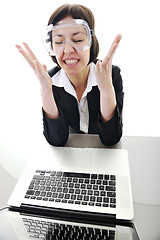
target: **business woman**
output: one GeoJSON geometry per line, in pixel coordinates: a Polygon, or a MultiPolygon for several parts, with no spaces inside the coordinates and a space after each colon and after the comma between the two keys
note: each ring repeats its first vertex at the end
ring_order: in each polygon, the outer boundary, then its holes
{"type": "Polygon", "coordinates": [[[32,51],[26,43],[23,43],[24,47],[16,45],[19,51],[33,69],[39,81],[41,88],[43,111],[43,117],[44,135],[46,139],[51,145],[60,146],[64,146],[70,133],[98,134],[103,144],[109,146],[117,143],[120,139],[122,135],[122,122],[123,94],[122,78],[118,67],[112,65],[112,59],[121,39],[121,34],[117,35],[112,44],[106,56],[103,61],[97,60],[99,49],[99,45],[95,33],[95,23],[93,14],[88,8],[78,4],[64,4],[54,11],[49,20],[44,39],[45,45],[52,59],[57,65],[57,66],[47,72],[46,66],[40,63],[32,51]]]}

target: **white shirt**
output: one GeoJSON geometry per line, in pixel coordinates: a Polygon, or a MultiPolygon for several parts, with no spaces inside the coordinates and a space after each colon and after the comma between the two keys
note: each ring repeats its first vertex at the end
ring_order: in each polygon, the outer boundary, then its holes
{"type": "Polygon", "coordinates": [[[60,87],[64,87],[65,91],[75,97],[77,101],[79,111],[80,121],[80,130],[86,133],[88,133],[89,119],[89,115],[87,99],[87,93],[89,93],[92,89],[92,87],[97,85],[96,77],[95,72],[95,65],[96,64],[92,63],[88,66],[90,66],[89,76],[88,77],[87,86],[81,98],[80,103],[78,100],[75,89],[74,88],[67,76],[64,70],[62,69],[55,74],[52,78],[52,84],[55,86],[60,87]]]}

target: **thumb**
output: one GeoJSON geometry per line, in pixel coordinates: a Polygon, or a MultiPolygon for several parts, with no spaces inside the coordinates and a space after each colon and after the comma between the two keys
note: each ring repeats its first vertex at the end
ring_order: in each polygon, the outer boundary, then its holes
{"type": "Polygon", "coordinates": [[[96,64],[96,73],[101,72],[102,72],[102,61],[100,60],[98,60],[96,64]]]}

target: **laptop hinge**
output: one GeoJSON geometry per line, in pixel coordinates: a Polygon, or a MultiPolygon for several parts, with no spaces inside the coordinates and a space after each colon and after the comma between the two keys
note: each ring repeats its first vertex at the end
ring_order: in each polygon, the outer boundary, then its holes
{"type": "Polygon", "coordinates": [[[20,212],[31,214],[35,214],[40,216],[40,215],[52,217],[60,220],[77,221],[82,222],[86,222],[103,224],[110,223],[115,225],[116,221],[116,216],[115,214],[111,214],[95,213],[91,212],[77,211],[66,209],[51,208],[33,205],[21,204],[19,211],[20,212]]]}

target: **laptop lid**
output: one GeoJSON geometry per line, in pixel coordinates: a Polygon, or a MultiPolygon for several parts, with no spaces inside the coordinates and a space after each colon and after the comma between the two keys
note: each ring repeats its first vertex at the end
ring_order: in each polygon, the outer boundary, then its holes
{"type": "Polygon", "coordinates": [[[135,228],[133,224],[131,225],[116,225],[108,223],[104,224],[106,225],[95,224],[88,222],[87,223],[74,221],[70,220],[71,221],[62,220],[51,217],[34,215],[10,211],[4,211],[0,213],[0,239],[7,240],[20,240],[39,239],[43,240],[54,239],[94,239],[127,240],[139,240],[139,238],[135,228]]]}
{"type": "MultiPolygon", "coordinates": [[[[47,157],[40,158],[32,160],[26,167],[13,192],[8,202],[10,206],[15,207],[28,208],[32,211],[44,208],[47,211],[57,211],[62,210],[82,213],[87,216],[89,212],[92,215],[96,214],[102,216],[114,217],[117,219],[129,220],[133,219],[133,207],[131,186],[129,166],[128,155],[127,151],[122,149],[108,149],[86,148],[69,148],[65,147],[61,148],[52,146],[51,151],[47,157]],[[54,185],[50,190],[50,194],[52,194],[52,199],[40,196],[28,196],[28,189],[32,182],[35,180],[41,184],[44,182],[43,176],[46,179],[52,178],[49,182],[53,184],[53,179],[56,176],[50,176],[54,171],[57,176],[60,172],[62,181],[64,177],[64,173],[68,175],[74,182],[77,179],[82,181],[83,176],[89,178],[89,182],[86,185],[86,195],[90,195],[91,191],[93,195],[92,201],[86,201],[87,197],[82,194],[83,189],[79,192],[74,191],[74,196],[85,199],[84,203],[76,199],[63,199],[58,200],[53,199],[54,192],[52,192],[54,185]],[[112,186],[100,186],[99,182],[108,183],[112,182],[112,186]],[[93,175],[97,175],[96,183],[91,184],[93,175]],[[104,200],[104,202],[93,202],[93,198],[97,201],[104,200]],[[97,184],[98,188],[97,190],[93,189],[97,184]],[[111,195],[111,199],[108,200],[109,195],[111,195]],[[76,177],[79,173],[81,177],[76,177]],[[105,190],[109,188],[109,193],[105,190]],[[91,186],[91,190],[87,188],[91,186]],[[104,193],[104,197],[100,195],[104,193]],[[99,193],[97,193],[98,189],[99,193]]],[[[67,194],[71,196],[71,194],[63,192],[61,196],[67,194]]],[[[37,191],[32,189],[36,194],[39,189],[37,191]]],[[[54,180],[59,183],[60,180],[54,180]]],[[[78,182],[79,186],[83,184],[78,182]]],[[[57,187],[57,191],[61,187],[57,187]]],[[[90,200],[92,196],[88,196],[90,200]]],[[[63,187],[62,191],[64,191],[63,187]]]]}

